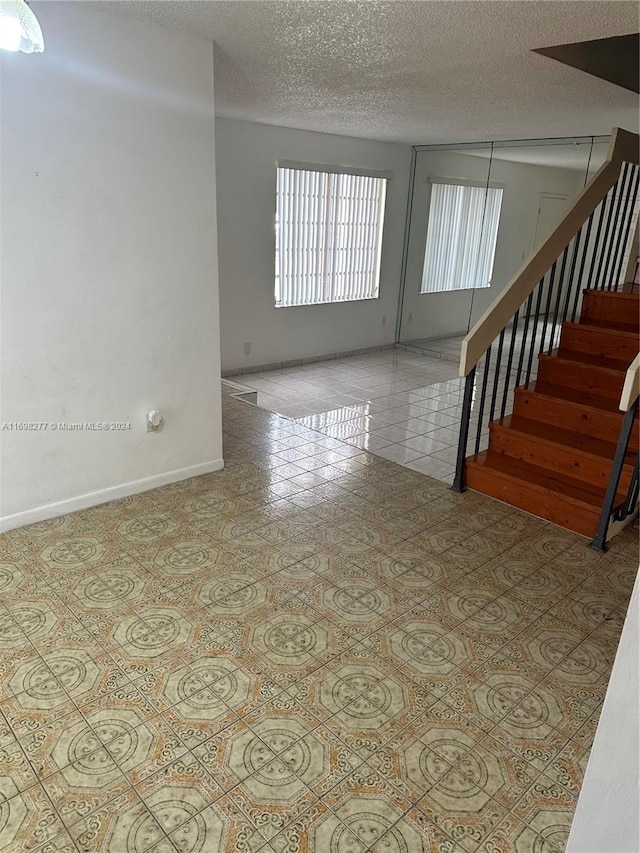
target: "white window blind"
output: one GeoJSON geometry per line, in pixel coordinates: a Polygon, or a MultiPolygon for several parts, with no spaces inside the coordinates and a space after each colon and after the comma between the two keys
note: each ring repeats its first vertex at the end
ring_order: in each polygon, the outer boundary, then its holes
{"type": "Polygon", "coordinates": [[[490,286],[492,273],[503,192],[502,188],[432,181],[431,194],[421,293],[441,292],[490,286]]]}
{"type": "Polygon", "coordinates": [[[377,298],[379,290],[381,249],[387,178],[279,167],[277,173],[275,284],[275,307],[284,307],[377,298]]]}

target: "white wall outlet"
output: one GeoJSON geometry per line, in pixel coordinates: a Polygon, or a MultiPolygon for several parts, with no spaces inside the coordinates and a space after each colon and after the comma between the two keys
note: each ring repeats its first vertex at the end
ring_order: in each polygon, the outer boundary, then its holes
{"type": "Polygon", "coordinates": [[[251,354],[252,346],[251,342],[247,342],[245,343],[244,344],[244,353],[247,355],[251,354]]]}
{"type": "Polygon", "coordinates": [[[152,410],[148,412],[146,422],[147,428],[147,432],[160,430],[164,423],[163,417],[160,411],[156,410],[152,410]]]}

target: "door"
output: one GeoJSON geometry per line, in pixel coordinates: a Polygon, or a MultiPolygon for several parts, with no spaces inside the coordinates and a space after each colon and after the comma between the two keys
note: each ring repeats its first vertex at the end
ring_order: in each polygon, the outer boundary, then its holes
{"type": "Polygon", "coordinates": [[[533,249],[537,249],[541,244],[551,233],[564,214],[567,206],[567,195],[561,195],[541,194],[539,198],[539,203],[536,222],[534,238],[533,249]]]}

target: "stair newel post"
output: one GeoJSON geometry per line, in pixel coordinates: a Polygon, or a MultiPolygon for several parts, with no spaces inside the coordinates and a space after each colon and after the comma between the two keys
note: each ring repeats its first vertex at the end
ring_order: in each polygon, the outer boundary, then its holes
{"type": "Polygon", "coordinates": [[[475,379],[476,368],[474,367],[466,377],[463,398],[463,404],[461,418],[459,440],[454,481],[451,489],[456,492],[460,493],[464,491],[464,472],[471,412],[475,379]]]}
{"type": "Polygon", "coordinates": [[[638,406],[638,398],[634,405],[625,413],[613,461],[609,480],[595,536],[589,544],[591,549],[601,552],[607,551],[606,540],[614,503],[619,485],[625,458],[628,448],[638,406]]]}

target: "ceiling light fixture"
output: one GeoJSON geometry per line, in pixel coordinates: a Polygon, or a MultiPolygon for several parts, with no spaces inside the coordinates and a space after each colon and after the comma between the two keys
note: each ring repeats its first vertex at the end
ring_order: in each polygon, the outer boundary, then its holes
{"type": "Polygon", "coordinates": [[[0,49],[12,52],[35,53],[44,52],[44,41],[41,29],[36,16],[24,0],[0,0],[0,49]]]}

